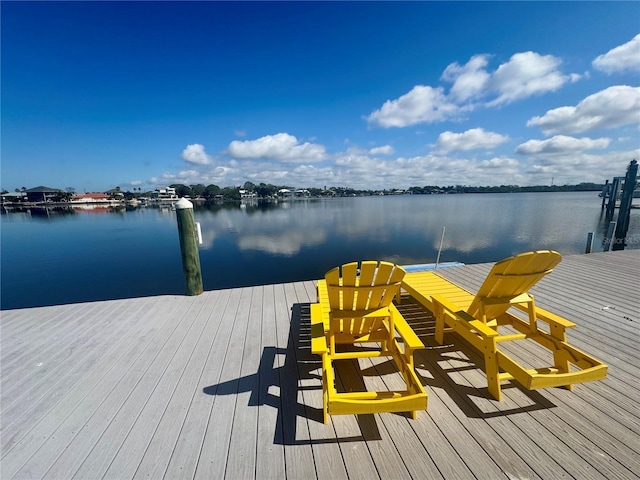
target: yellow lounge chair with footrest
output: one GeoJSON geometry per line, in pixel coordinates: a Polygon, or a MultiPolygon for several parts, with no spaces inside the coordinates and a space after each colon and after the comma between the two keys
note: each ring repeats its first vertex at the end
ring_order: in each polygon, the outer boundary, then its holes
{"type": "Polygon", "coordinates": [[[576,325],[572,322],[536,306],[533,295],[527,292],[560,262],[562,255],[553,251],[535,251],[517,255],[498,262],[494,265],[475,296],[432,271],[411,273],[405,276],[402,287],[433,313],[436,319],[435,340],[442,345],[444,332],[455,331],[483,354],[489,392],[497,401],[501,399],[501,382],[514,379],[529,390],[549,387],[562,386],[569,388],[574,384],[606,378],[607,365],[567,343],[566,329],[576,325]],[[542,368],[525,368],[499,348],[500,342],[526,340],[534,341],[552,352],[554,365],[542,368]],[[526,313],[526,321],[510,312],[512,308],[526,313]],[[511,326],[507,334],[499,333],[499,327],[511,326]],[[548,331],[538,327],[538,321],[548,324],[548,331]]]}
{"type": "Polygon", "coordinates": [[[328,423],[328,415],[345,414],[362,414],[386,412],[411,412],[414,419],[417,411],[427,409],[427,395],[414,370],[413,350],[425,347],[391,301],[399,292],[405,270],[389,262],[364,261],[359,264],[355,262],[336,267],[327,273],[324,280],[319,280],[317,285],[318,303],[311,305],[311,319],[312,353],[322,355],[323,389],[323,421],[328,423]],[[338,392],[335,385],[334,360],[368,358],[374,357],[391,357],[406,383],[406,390],[375,392],[338,392]]]}

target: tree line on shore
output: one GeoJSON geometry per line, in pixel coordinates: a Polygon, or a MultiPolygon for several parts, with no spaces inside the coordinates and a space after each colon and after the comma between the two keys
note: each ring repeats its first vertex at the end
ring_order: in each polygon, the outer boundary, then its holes
{"type": "MultiPolygon", "coordinates": [[[[585,182],[575,185],[529,186],[508,185],[492,186],[469,186],[463,185],[410,187],[406,190],[396,189],[373,190],[367,189],[356,189],[348,187],[341,187],[319,188],[309,187],[305,189],[309,196],[316,197],[326,197],[337,196],[341,197],[404,194],[441,194],[464,193],[507,193],[530,192],[561,192],[584,191],[601,191],[605,185],[585,182]]],[[[241,197],[241,190],[254,193],[259,198],[269,198],[277,196],[278,192],[284,189],[294,191],[294,187],[288,186],[278,186],[270,184],[261,183],[257,185],[251,182],[246,182],[242,187],[226,187],[222,188],[216,185],[208,185],[198,184],[194,185],[174,184],[170,185],[176,192],[179,197],[185,197],[210,199],[221,198],[238,201],[241,197]]]]}
{"type": "MultiPolygon", "coordinates": [[[[304,189],[305,196],[316,197],[341,197],[406,194],[442,194],[487,193],[549,192],[600,191],[604,188],[603,184],[583,182],[575,185],[527,186],[510,185],[490,186],[469,186],[463,185],[410,187],[406,190],[398,189],[389,189],[375,190],[346,187],[315,188],[311,187],[304,189]]],[[[171,184],[170,187],[175,189],[178,197],[200,198],[206,200],[240,200],[243,193],[255,194],[255,198],[275,198],[282,190],[297,191],[293,186],[245,182],[243,186],[231,186],[223,187],[213,184],[206,186],[202,184],[171,184]]],[[[154,191],[145,191],[140,187],[134,187],[133,191],[116,188],[106,192],[127,200],[151,196],[154,191]]],[[[65,190],[59,190],[56,201],[69,201],[75,193],[75,189],[70,187],[65,190]]],[[[2,194],[9,192],[3,189],[2,194]]],[[[20,188],[15,191],[20,192],[20,188]]],[[[23,187],[22,191],[27,190],[23,187]]]]}

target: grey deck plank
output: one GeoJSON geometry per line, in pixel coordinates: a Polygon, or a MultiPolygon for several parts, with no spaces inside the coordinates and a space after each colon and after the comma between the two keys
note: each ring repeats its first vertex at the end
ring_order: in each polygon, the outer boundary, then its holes
{"type": "Polygon", "coordinates": [[[268,285],[263,288],[262,324],[261,329],[260,365],[258,369],[259,385],[256,397],[258,404],[258,420],[256,466],[256,477],[268,480],[279,480],[286,477],[284,435],[283,437],[281,413],[282,406],[279,374],[283,364],[282,356],[278,350],[277,339],[277,324],[274,285],[268,285]]]}
{"type": "MultiPolygon", "coordinates": [[[[505,398],[502,402],[498,402],[493,399],[480,396],[474,397],[474,407],[484,412],[488,412],[486,424],[492,428],[500,438],[530,466],[540,478],[560,478],[568,474],[572,476],[578,475],[582,478],[606,478],[603,476],[598,476],[584,459],[573,454],[565,455],[566,447],[557,441],[558,433],[562,431],[562,423],[546,424],[535,421],[538,413],[534,408],[530,413],[520,414],[516,413],[519,406],[525,413],[528,408],[535,407],[524,394],[515,388],[505,388],[503,393],[505,398]],[[514,413],[507,415],[492,415],[492,413],[500,413],[500,408],[514,406],[514,413]]],[[[473,389],[483,390],[486,383],[486,377],[477,369],[466,369],[457,376],[457,385],[467,386],[473,389]]],[[[575,446],[578,441],[572,440],[575,446]]]]}
{"type": "Polygon", "coordinates": [[[195,474],[195,478],[224,478],[226,469],[236,406],[236,396],[238,392],[243,353],[242,349],[246,335],[249,316],[251,289],[245,287],[236,294],[233,304],[235,308],[227,309],[223,321],[229,321],[233,323],[230,341],[228,346],[220,379],[215,395],[215,400],[205,435],[200,457],[195,474]]]}
{"type": "MultiPolygon", "coordinates": [[[[173,394],[151,439],[133,478],[162,478],[165,474],[180,435],[183,430],[189,406],[193,403],[195,395],[204,395],[200,384],[206,362],[221,324],[212,320],[214,312],[220,303],[224,306],[226,299],[224,292],[212,292],[206,294],[205,303],[199,314],[205,319],[204,327],[191,354],[178,378],[173,394]]],[[[89,478],[80,470],[77,475],[78,478],[89,478]]]]}
{"type": "Polygon", "coordinates": [[[187,334],[191,326],[192,319],[185,315],[179,314],[166,331],[166,341],[151,342],[119,382],[104,396],[101,402],[91,402],[80,406],[39,450],[29,468],[21,470],[15,477],[20,478],[46,477],[55,478],[70,478],[100,444],[99,458],[108,465],[113,459],[113,452],[118,450],[122,442],[121,435],[128,433],[132,426],[132,421],[120,421],[116,419],[136,419],[165,370],[167,365],[187,334]]]}
{"type": "MultiPolygon", "coordinates": [[[[37,459],[41,456],[46,457],[52,462],[69,445],[65,441],[65,436],[71,440],[104,401],[107,395],[121,383],[132,366],[140,369],[143,362],[143,353],[146,353],[154,340],[166,341],[176,326],[168,324],[168,317],[162,322],[152,323],[150,329],[148,324],[149,316],[143,316],[139,324],[142,332],[125,339],[124,344],[114,346],[106,357],[104,367],[96,370],[93,376],[87,375],[71,390],[41,419],[29,428],[28,424],[22,427],[24,432],[7,453],[3,452],[2,465],[2,473],[10,478],[21,468],[27,471],[25,476],[37,477],[36,473],[30,473],[38,466],[28,461],[37,459]]],[[[162,300],[158,302],[158,307],[165,306],[164,314],[169,313],[180,307],[181,300],[163,299],[168,301],[165,305],[162,300]]],[[[50,467],[40,460],[41,468],[50,467]]],[[[150,314],[157,313],[156,309],[151,309],[150,314]]]]}
{"type": "MultiPolygon", "coordinates": [[[[52,431],[80,401],[84,400],[86,395],[108,374],[112,372],[115,363],[128,355],[139,355],[135,350],[129,351],[136,345],[149,342],[143,335],[148,333],[148,327],[141,321],[128,337],[122,338],[110,348],[97,349],[98,353],[104,355],[98,359],[102,367],[101,374],[93,375],[89,373],[84,365],[80,365],[68,375],[61,379],[55,378],[46,385],[51,388],[44,392],[41,398],[28,405],[22,410],[10,409],[3,413],[2,449],[4,456],[15,447],[28,445],[32,447],[37,443],[36,439],[47,437],[52,431]]],[[[171,304],[176,304],[175,300],[165,300],[171,304]]],[[[153,314],[154,308],[147,311],[153,314]]]]}
{"type": "Polygon", "coordinates": [[[280,391],[282,435],[285,451],[285,470],[288,478],[312,479],[317,477],[311,443],[311,439],[304,404],[301,397],[298,365],[296,337],[300,335],[300,321],[299,310],[290,303],[291,297],[287,298],[287,291],[290,287],[289,283],[274,286],[274,294],[276,318],[277,350],[281,366],[279,370],[280,391]]]}
{"type": "Polygon", "coordinates": [[[249,300],[246,331],[242,351],[242,360],[240,369],[238,383],[232,430],[225,474],[225,478],[249,478],[256,475],[256,460],[258,421],[258,409],[254,399],[259,391],[259,370],[261,354],[261,342],[263,287],[255,287],[250,290],[251,296],[249,300]]]}
{"type": "Polygon", "coordinates": [[[15,312],[1,312],[3,320],[0,329],[0,348],[2,365],[9,367],[15,357],[33,348],[33,343],[25,340],[31,338],[43,338],[42,334],[53,335],[65,334],[64,330],[73,329],[74,323],[68,319],[81,315],[85,312],[93,310],[92,305],[86,304],[76,304],[58,307],[52,310],[47,310],[43,308],[32,308],[19,310],[15,312]],[[65,320],[60,323],[60,319],[65,320]]]}
{"type": "Polygon", "coordinates": [[[312,374],[310,369],[317,370],[318,358],[310,353],[310,321],[309,312],[304,310],[310,301],[305,288],[299,284],[286,284],[285,289],[287,303],[299,310],[299,333],[292,332],[292,342],[297,360],[299,384],[298,399],[305,406],[305,410],[312,447],[313,456],[316,472],[319,479],[334,479],[347,478],[346,470],[332,424],[330,428],[323,424],[321,418],[322,407],[321,378],[312,374]]]}
{"type": "Polygon", "coordinates": [[[68,319],[70,315],[79,314],[84,310],[92,309],[92,305],[85,303],[81,304],[62,305],[49,307],[38,307],[7,311],[0,311],[0,346],[1,354],[0,359],[3,363],[7,360],[5,356],[11,354],[16,350],[20,350],[25,346],[30,344],[23,339],[29,338],[36,331],[38,336],[47,331],[54,332],[62,325],[57,321],[61,318],[68,319]],[[38,318],[38,322],[33,320],[38,318]]]}
{"type": "MultiPolygon", "coordinates": [[[[159,457],[173,447],[172,441],[175,434],[171,429],[180,427],[181,418],[175,416],[191,397],[189,386],[200,367],[191,362],[194,353],[204,354],[198,347],[208,322],[209,313],[205,308],[212,296],[204,295],[192,299],[189,308],[182,314],[189,325],[185,335],[166,364],[160,378],[155,382],[144,387],[150,389],[146,396],[141,392],[139,397],[134,396],[137,392],[133,393],[123,408],[128,408],[127,417],[136,418],[130,429],[115,427],[106,431],[76,474],[77,478],[133,478],[140,467],[141,460],[148,455],[156,464],[146,466],[156,473],[153,478],[161,477],[167,460],[159,457]],[[165,442],[170,445],[165,449],[165,442]],[[187,372],[189,365],[192,369],[187,372]]],[[[203,359],[199,355],[197,363],[203,359]]]]}
{"type": "MultiPolygon", "coordinates": [[[[3,412],[13,407],[24,408],[28,407],[33,400],[40,398],[42,390],[48,390],[50,377],[59,378],[68,374],[70,370],[75,369],[79,366],[86,370],[91,368],[91,363],[86,357],[94,358],[102,352],[92,347],[96,341],[103,341],[105,336],[114,341],[117,335],[133,326],[114,319],[122,312],[117,308],[111,312],[108,306],[103,306],[102,309],[96,309],[95,314],[89,314],[91,318],[79,317],[89,328],[79,328],[64,336],[43,337],[41,342],[34,342],[40,350],[33,350],[19,357],[23,364],[19,366],[3,367],[3,377],[6,372],[7,379],[2,389],[2,408],[3,412]],[[108,320],[104,318],[105,313],[113,313],[108,320]]],[[[120,308],[127,308],[125,304],[120,308]]]]}
{"type": "Polygon", "coordinates": [[[219,328],[215,338],[211,339],[211,347],[203,369],[201,378],[194,395],[192,402],[188,407],[186,418],[163,478],[172,479],[189,479],[194,478],[198,462],[202,455],[208,456],[209,452],[203,451],[204,440],[215,399],[215,395],[220,378],[233,327],[232,319],[236,312],[240,291],[224,290],[223,297],[213,312],[210,322],[219,324],[219,328]]]}
{"type": "Polygon", "coordinates": [[[111,307],[103,304],[92,308],[85,305],[79,305],[77,309],[65,315],[72,315],[73,320],[69,321],[67,316],[59,316],[64,320],[51,322],[51,329],[41,328],[38,324],[37,335],[27,333],[27,338],[32,338],[30,342],[21,344],[13,351],[9,348],[3,348],[3,356],[2,360],[3,372],[2,385],[5,398],[7,385],[18,386],[12,381],[12,377],[19,376],[22,382],[28,381],[27,377],[31,374],[37,375],[42,372],[34,366],[45,361],[49,364],[59,357],[73,353],[77,345],[82,344],[82,340],[89,338],[90,334],[101,326],[101,322],[97,322],[93,320],[96,316],[101,317],[101,311],[108,311],[111,307]]]}

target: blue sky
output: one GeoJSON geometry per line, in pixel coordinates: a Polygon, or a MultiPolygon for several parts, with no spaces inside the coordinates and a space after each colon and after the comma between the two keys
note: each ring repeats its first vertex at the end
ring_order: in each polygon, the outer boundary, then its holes
{"type": "Polygon", "coordinates": [[[247,181],[299,187],[347,186],[372,189],[432,185],[538,185],[596,182],[624,173],[630,159],[640,159],[640,6],[639,2],[392,2],[293,2],[1,2],[2,104],[1,187],[10,190],[41,185],[97,192],[114,187],[151,189],[174,183],[237,186],[247,181]]]}

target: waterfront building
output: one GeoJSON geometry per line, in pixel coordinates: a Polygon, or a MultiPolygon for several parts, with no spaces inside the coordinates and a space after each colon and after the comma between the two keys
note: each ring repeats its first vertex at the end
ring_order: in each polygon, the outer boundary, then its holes
{"type": "Polygon", "coordinates": [[[159,201],[171,201],[178,200],[178,197],[176,193],[176,189],[172,187],[158,187],[155,191],[151,193],[152,200],[159,201]]]}
{"type": "Polygon", "coordinates": [[[64,193],[62,190],[58,189],[51,188],[43,186],[40,186],[26,190],[27,202],[51,202],[62,193],[64,193]]]}

